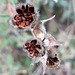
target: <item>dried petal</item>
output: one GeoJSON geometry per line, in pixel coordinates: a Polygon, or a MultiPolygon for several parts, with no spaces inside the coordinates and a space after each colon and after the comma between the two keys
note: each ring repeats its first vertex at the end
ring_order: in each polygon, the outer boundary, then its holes
{"type": "Polygon", "coordinates": [[[40,45],[36,45],[36,49],[37,48],[41,49],[41,46],[40,45]]]}
{"type": "Polygon", "coordinates": [[[19,14],[23,14],[23,13],[22,9],[18,8],[17,7],[16,12],[19,14]]]}
{"type": "Polygon", "coordinates": [[[29,43],[25,43],[25,46],[29,46],[29,43]]]}
{"type": "Polygon", "coordinates": [[[35,40],[32,40],[31,42],[32,44],[36,44],[37,42],[36,38],[35,40]]]}

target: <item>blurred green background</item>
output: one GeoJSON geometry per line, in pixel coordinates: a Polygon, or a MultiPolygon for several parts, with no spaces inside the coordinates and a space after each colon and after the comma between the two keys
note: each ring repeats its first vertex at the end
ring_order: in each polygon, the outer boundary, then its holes
{"type": "MultiPolygon", "coordinates": [[[[46,74],[44,75],[75,75],[75,4],[75,0],[58,0],[57,4],[54,0],[31,0],[34,4],[35,2],[36,7],[40,13],[39,20],[42,20],[50,17],[54,14],[56,15],[55,19],[46,23],[45,24],[45,25],[47,32],[52,34],[59,42],[63,44],[59,49],[58,51],[59,53],[61,62],[60,67],[53,69],[47,69],[46,74]]],[[[0,0],[0,75],[40,75],[42,74],[42,70],[41,65],[39,69],[39,63],[32,66],[30,65],[31,61],[31,60],[23,50],[23,45],[26,39],[32,37],[31,33],[29,32],[26,33],[25,31],[19,31],[16,29],[13,28],[15,27],[10,26],[8,22],[10,18],[8,14],[8,2],[9,2],[15,5],[16,4],[20,3],[24,3],[26,1],[24,0],[0,0]]]]}

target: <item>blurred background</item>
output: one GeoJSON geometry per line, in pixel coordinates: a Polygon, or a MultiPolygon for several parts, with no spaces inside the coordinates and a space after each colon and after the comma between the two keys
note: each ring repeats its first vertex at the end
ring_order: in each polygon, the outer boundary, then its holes
{"type": "MultiPolygon", "coordinates": [[[[54,14],[57,16],[52,20],[46,23],[45,24],[46,29],[48,33],[52,34],[59,42],[63,44],[58,50],[61,62],[59,67],[53,69],[49,68],[48,67],[45,75],[75,75],[75,0],[58,0],[58,2],[56,2],[53,0],[30,0],[35,3],[36,7],[40,13],[39,20],[42,20],[50,17],[54,14]]],[[[0,75],[42,75],[42,65],[41,67],[40,63],[32,65],[34,66],[29,65],[31,64],[31,60],[23,50],[23,45],[25,40],[33,36],[31,34],[30,32],[19,31],[16,29],[13,28],[15,27],[10,26],[8,22],[10,18],[8,12],[8,3],[16,4],[20,3],[24,3],[26,1],[24,0],[0,0],[0,75]]]]}

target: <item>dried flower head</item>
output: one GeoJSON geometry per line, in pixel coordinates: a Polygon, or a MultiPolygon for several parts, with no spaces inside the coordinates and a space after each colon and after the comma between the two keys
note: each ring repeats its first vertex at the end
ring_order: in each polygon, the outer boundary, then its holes
{"type": "Polygon", "coordinates": [[[38,39],[32,39],[34,40],[30,40],[25,43],[24,48],[25,49],[29,52],[30,56],[32,57],[36,56],[36,57],[42,52],[42,48],[38,41],[36,40],[38,39]]]}
{"type": "Polygon", "coordinates": [[[53,67],[57,67],[59,65],[59,61],[57,57],[51,58],[53,57],[48,57],[47,59],[47,63],[46,63],[48,67],[53,68],[53,67]]]}
{"type": "Polygon", "coordinates": [[[59,59],[59,55],[55,47],[53,47],[49,49],[48,54],[47,63],[46,61],[47,66],[51,68],[56,67],[58,66],[60,62],[59,59]]]}
{"type": "Polygon", "coordinates": [[[37,15],[35,9],[33,5],[27,3],[26,5],[22,4],[18,7],[16,9],[16,13],[17,13],[12,19],[12,21],[13,25],[18,27],[19,28],[24,29],[31,25],[35,20],[36,22],[36,17],[37,15]]]}

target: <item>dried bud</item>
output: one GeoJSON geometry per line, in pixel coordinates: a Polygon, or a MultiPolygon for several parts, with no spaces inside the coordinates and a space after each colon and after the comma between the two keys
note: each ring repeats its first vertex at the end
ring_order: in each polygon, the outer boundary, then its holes
{"type": "Polygon", "coordinates": [[[51,35],[49,34],[48,33],[43,41],[44,46],[48,48],[48,49],[52,47],[59,47],[61,44],[51,35]]]}
{"type": "Polygon", "coordinates": [[[47,66],[51,68],[56,67],[59,65],[60,61],[59,60],[59,56],[57,50],[56,52],[56,48],[53,47],[49,49],[48,54],[47,63],[46,61],[47,66]]]}
{"type": "Polygon", "coordinates": [[[42,20],[37,23],[36,24],[33,30],[35,36],[42,41],[43,40],[45,39],[46,29],[45,31],[44,23],[51,20],[55,17],[55,15],[53,16],[52,17],[48,19],[42,20]]]}
{"type": "Polygon", "coordinates": [[[33,30],[34,34],[38,39],[43,40],[45,36],[45,31],[44,33],[45,29],[43,25],[42,27],[42,22],[38,22],[34,28],[33,30]],[[43,29],[43,30],[42,31],[42,29],[43,29]]]}
{"type": "Polygon", "coordinates": [[[25,29],[31,25],[34,21],[36,21],[37,16],[34,6],[27,3],[26,5],[23,4],[16,8],[16,10],[17,14],[12,18],[12,21],[13,25],[19,27],[17,28],[25,29]]]}
{"type": "Polygon", "coordinates": [[[37,41],[39,40],[34,39],[32,40],[30,40],[25,43],[24,48],[25,49],[29,52],[30,56],[32,57],[36,56],[36,57],[42,52],[42,48],[39,42],[37,41]]]}

